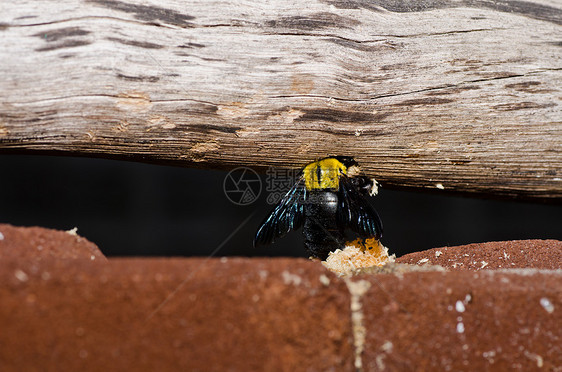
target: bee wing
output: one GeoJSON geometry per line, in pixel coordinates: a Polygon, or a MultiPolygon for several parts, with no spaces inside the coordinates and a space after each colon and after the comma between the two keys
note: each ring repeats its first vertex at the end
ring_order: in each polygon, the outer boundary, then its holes
{"type": "Polygon", "coordinates": [[[345,174],[340,177],[339,197],[337,215],[338,222],[342,228],[348,228],[357,233],[362,237],[375,237],[378,241],[382,236],[382,223],[377,213],[353,183],[345,174]]]}
{"type": "Polygon", "coordinates": [[[258,230],[254,239],[254,247],[273,243],[277,239],[286,235],[289,231],[298,229],[302,226],[304,213],[303,202],[306,197],[306,190],[304,186],[304,179],[302,176],[293,186],[263,222],[258,230]]]}

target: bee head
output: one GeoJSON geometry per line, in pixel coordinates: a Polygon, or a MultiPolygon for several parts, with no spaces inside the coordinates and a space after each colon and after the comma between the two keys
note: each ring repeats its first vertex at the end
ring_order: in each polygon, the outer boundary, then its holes
{"type": "Polygon", "coordinates": [[[358,163],[354,159],[353,157],[347,156],[333,156],[333,158],[337,160],[343,164],[347,169],[346,174],[350,177],[355,177],[360,175],[361,174],[361,170],[358,163]]]}
{"type": "Polygon", "coordinates": [[[358,166],[358,164],[354,159],[353,157],[347,156],[333,156],[332,158],[336,159],[348,168],[352,167],[353,166],[358,166]]]}

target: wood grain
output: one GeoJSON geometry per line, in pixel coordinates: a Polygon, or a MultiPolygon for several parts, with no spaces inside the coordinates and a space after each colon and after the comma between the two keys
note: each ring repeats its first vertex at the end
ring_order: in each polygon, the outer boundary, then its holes
{"type": "Polygon", "coordinates": [[[413,187],[551,200],[562,198],[562,5],[555,0],[517,1],[442,0],[413,2],[404,0],[240,1],[153,1],[68,0],[3,2],[0,18],[0,152],[47,152],[109,157],[201,167],[268,166],[300,167],[313,159],[334,154],[355,156],[367,173],[389,187],[413,187]]]}

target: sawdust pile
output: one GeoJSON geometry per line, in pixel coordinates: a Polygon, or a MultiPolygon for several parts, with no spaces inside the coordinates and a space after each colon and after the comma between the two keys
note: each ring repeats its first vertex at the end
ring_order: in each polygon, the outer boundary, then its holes
{"type": "Polygon", "coordinates": [[[330,253],[328,257],[322,264],[331,271],[340,276],[344,276],[351,275],[355,272],[360,269],[371,267],[380,267],[395,261],[395,255],[389,255],[388,248],[384,247],[380,242],[374,238],[368,239],[357,239],[351,242],[348,242],[343,250],[339,249],[330,253]]]}

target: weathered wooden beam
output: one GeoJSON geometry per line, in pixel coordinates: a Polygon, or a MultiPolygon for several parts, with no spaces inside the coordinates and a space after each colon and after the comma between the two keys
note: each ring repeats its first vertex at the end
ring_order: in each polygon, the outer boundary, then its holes
{"type": "Polygon", "coordinates": [[[156,1],[64,0],[3,2],[0,17],[0,151],[45,151],[172,163],[201,167],[264,166],[269,165],[295,167],[327,154],[353,155],[370,175],[375,176],[385,185],[449,190],[535,198],[562,198],[562,53],[561,44],[562,4],[552,0],[490,2],[477,0],[393,1],[384,0],[254,1],[156,1]]]}

